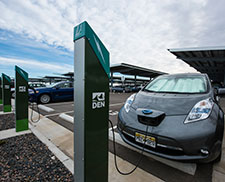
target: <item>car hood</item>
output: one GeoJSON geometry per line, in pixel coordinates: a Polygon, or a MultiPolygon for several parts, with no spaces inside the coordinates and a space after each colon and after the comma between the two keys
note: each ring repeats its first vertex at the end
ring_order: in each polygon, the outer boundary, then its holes
{"type": "Polygon", "coordinates": [[[142,108],[147,109],[151,109],[160,111],[164,112],[167,116],[170,115],[186,115],[189,113],[196,103],[207,98],[209,98],[209,94],[200,94],[202,95],[196,94],[173,94],[157,93],[153,93],[141,91],[137,94],[133,103],[132,106],[135,109],[142,108]]]}

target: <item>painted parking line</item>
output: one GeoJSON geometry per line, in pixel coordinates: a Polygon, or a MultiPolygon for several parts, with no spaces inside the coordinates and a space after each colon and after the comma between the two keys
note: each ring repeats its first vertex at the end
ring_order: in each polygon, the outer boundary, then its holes
{"type": "Polygon", "coordinates": [[[73,105],[73,102],[61,102],[57,103],[54,103],[46,104],[46,106],[51,106],[64,105],[69,105],[69,104],[73,105]]]}
{"type": "MultiPolygon", "coordinates": [[[[61,112],[57,113],[56,113],[45,115],[43,116],[45,117],[49,117],[59,115],[63,113],[61,112]]],[[[62,112],[66,114],[69,113],[73,113],[75,111],[68,111],[66,112],[62,112]]]]}
{"type": "Polygon", "coordinates": [[[126,102],[124,102],[120,103],[111,104],[108,106],[115,106],[122,105],[126,102]]]}

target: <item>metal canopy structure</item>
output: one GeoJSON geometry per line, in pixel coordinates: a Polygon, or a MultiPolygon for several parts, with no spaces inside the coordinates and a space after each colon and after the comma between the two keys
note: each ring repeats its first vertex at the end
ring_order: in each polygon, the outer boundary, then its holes
{"type": "Polygon", "coordinates": [[[118,64],[117,64],[110,66],[110,71],[111,73],[118,72],[122,74],[128,75],[139,76],[154,78],[155,77],[163,74],[167,74],[163,72],[162,72],[149,69],[141,67],[128,64],[122,63],[118,64]]]}
{"type": "Polygon", "coordinates": [[[208,47],[188,48],[172,49],[168,49],[171,53],[175,55],[177,58],[182,60],[194,68],[198,71],[202,73],[206,73],[212,81],[217,82],[223,82],[224,84],[225,70],[225,46],[223,47],[219,46],[221,47],[208,47]]]}

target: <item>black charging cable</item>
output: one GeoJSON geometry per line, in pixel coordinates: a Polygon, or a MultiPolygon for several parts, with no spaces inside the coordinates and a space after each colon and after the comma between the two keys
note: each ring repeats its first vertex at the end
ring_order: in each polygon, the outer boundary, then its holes
{"type": "Polygon", "coordinates": [[[32,123],[36,123],[40,121],[40,113],[39,108],[37,103],[31,103],[31,115],[30,119],[32,123]],[[33,114],[35,107],[34,106],[36,105],[38,115],[38,119],[37,120],[33,120],[33,114]]]}
{"type": "Polygon", "coordinates": [[[113,121],[109,120],[110,125],[111,125],[113,137],[113,143],[114,157],[114,161],[116,169],[118,172],[119,173],[122,175],[129,175],[133,173],[137,168],[142,160],[144,155],[143,155],[145,147],[147,135],[148,129],[149,126],[147,124],[146,131],[144,139],[144,142],[139,158],[135,166],[131,171],[127,172],[122,172],[119,168],[117,163],[116,152],[115,137],[115,133],[112,122],[113,121]]]}
{"type": "MultiPolygon", "coordinates": [[[[40,121],[40,113],[38,105],[36,102],[31,102],[31,115],[30,119],[32,123],[36,123],[40,121]],[[33,120],[33,114],[35,107],[34,107],[36,104],[36,107],[38,115],[38,119],[37,120],[33,120]]],[[[29,87],[29,89],[33,90],[33,91],[35,95],[36,98],[36,91],[33,87],[29,87]]]]}

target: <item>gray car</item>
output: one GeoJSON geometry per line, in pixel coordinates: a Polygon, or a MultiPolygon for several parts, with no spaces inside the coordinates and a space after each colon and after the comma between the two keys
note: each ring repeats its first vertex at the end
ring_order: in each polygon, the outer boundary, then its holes
{"type": "Polygon", "coordinates": [[[121,109],[118,116],[118,130],[123,140],[127,143],[137,148],[142,149],[143,145],[146,152],[169,159],[183,161],[206,162],[219,161],[221,156],[222,143],[224,127],[224,114],[217,102],[214,90],[207,75],[198,73],[188,73],[184,74],[164,75],[158,77],[145,86],[141,91],[136,94],[131,95],[127,100],[125,104],[121,109]]]}

